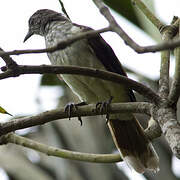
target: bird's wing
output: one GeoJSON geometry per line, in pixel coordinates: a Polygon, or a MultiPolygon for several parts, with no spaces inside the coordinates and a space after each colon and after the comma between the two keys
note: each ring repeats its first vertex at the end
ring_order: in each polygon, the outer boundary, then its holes
{"type": "MultiPolygon", "coordinates": [[[[122,66],[120,62],[114,52],[110,45],[102,38],[100,34],[99,34],[87,39],[89,44],[89,45],[93,50],[97,57],[97,59],[99,59],[104,66],[107,71],[113,72],[127,77],[127,75],[125,71],[124,71],[122,66]]],[[[131,89],[129,89],[129,95],[132,102],[136,101],[135,95],[131,89]]],[[[89,27],[77,25],[78,26],[82,29],[83,32],[89,31],[94,29],[89,28],[89,27]]]]}

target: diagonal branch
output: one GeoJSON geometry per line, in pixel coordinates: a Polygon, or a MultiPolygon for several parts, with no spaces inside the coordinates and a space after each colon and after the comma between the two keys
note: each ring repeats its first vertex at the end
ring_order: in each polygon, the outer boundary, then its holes
{"type": "Polygon", "coordinates": [[[116,32],[125,42],[128,45],[138,53],[142,53],[155,52],[169,49],[173,49],[176,47],[180,46],[180,39],[177,39],[161,43],[160,43],[156,45],[145,46],[141,46],[139,45],[130,38],[125,32],[116,22],[114,18],[112,17],[114,19],[112,19],[116,25],[115,31],[112,27],[112,26],[104,28],[97,30],[91,30],[86,32],[82,32],[82,33],[66,39],[67,40],[63,40],[56,45],[52,47],[48,48],[40,49],[32,49],[22,50],[4,51],[0,50],[0,57],[2,57],[8,55],[20,55],[24,54],[41,53],[45,53],[49,52],[50,53],[54,52],[58,50],[61,50],[65,48],[71,44],[81,39],[92,37],[96,35],[96,34],[112,31],[116,32]]]}
{"type": "Polygon", "coordinates": [[[104,4],[101,0],[93,0],[95,4],[99,9],[100,13],[106,18],[109,23],[109,24],[112,29],[112,31],[116,32],[125,42],[125,44],[129,45],[130,47],[136,51],[141,48],[138,44],[131,39],[127,34],[118,24],[114,18],[111,14],[109,10],[104,4]]]}
{"type": "MultiPolygon", "coordinates": [[[[67,40],[63,40],[56,45],[50,48],[38,49],[21,50],[17,50],[9,51],[5,52],[0,49],[0,57],[2,57],[6,55],[17,55],[35,53],[39,53],[54,52],[65,48],[76,41],[85,38],[87,38],[95,36],[96,34],[112,31],[116,32],[125,42],[128,45],[138,53],[142,53],[155,52],[174,48],[180,46],[180,39],[177,39],[161,43],[157,44],[159,45],[141,46],[139,45],[130,38],[126,33],[117,23],[106,6],[105,7],[101,0],[93,0],[98,4],[96,4],[100,9],[100,10],[105,17],[106,17],[109,22],[110,26],[97,30],[92,30],[85,32],[82,33],[66,39],[67,40]]],[[[163,25],[158,25],[161,27],[163,27],[163,25]]]]}
{"type": "MultiPolygon", "coordinates": [[[[22,129],[30,127],[44,124],[52,121],[61,119],[68,118],[68,114],[65,112],[65,108],[60,108],[62,109],[58,109],[44,112],[34,116],[26,117],[22,118],[14,119],[10,121],[3,123],[0,124],[0,136],[16,130],[22,129]]],[[[139,113],[143,113],[150,114],[150,111],[152,104],[139,102],[134,102],[132,103],[115,103],[111,104],[109,109],[109,113],[121,113],[128,112],[139,113]]],[[[106,114],[108,112],[102,111],[104,112],[100,113],[95,110],[97,105],[91,104],[83,106],[79,107],[78,108],[76,112],[72,112],[71,116],[73,117],[84,116],[93,116],[102,114],[106,114]]]]}
{"type": "Polygon", "coordinates": [[[64,6],[64,3],[60,0],[59,0],[61,7],[62,12],[70,19],[70,18],[64,6]]]}
{"type": "Polygon", "coordinates": [[[58,50],[66,48],[68,46],[76,41],[81,39],[86,38],[92,37],[99,33],[101,33],[111,31],[111,28],[109,27],[105,27],[107,28],[103,28],[99,30],[92,30],[78,34],[77,35],[67,39],[66,40],[62,40],[61,42],[54,46],[49,48],[40,49],[24,50],[16,50],[4,52],[5,51],[0,51],[0,55],[1,57],[7,55],[19,55],[23,54],[40,53],[53,52],[58,50]]]}
{"type": "MultiPolygon", "coordinates": [[[[109,23],[109,24],[112,29],[112,31],[116,32],[125,42],[128,45],[138,53],[149,52],[149,50],[152,52],[156,52],[152,49],[156,47],[161,48],[162,48],[162,44],[159,46],[145,46],[143,47],[139,45],[129,37],[126,33],[118,24],[114,18],[111,14],[109,10],[104,4],[102,0],[93,0],[95,4],[99,9],[99,10],[104,17],[106,18],[109,23]]],[[[133,1],[141,10],[148,19],[160,30],[164,25],[164,24],[152,14],[141,0],[133,0],[133,1]]]]}
{"type": "MultiPolygon", "coordinates": [[[[5,51],[1,51],[0,49],[0,57],[7,55],[20,55],[24,54],[41,53],[54,52],[58,50],[61,50],[65,48],[76,41],[82,39],[95,36],[97,33],[101,33],[105,32],[112,31],[110,27],[109,27],[102,29],[98,30],[94,30],[86,32],[81,33],[80,35],[76,35],[71,38],[67,38],[67,39],[60,42],[56,45],[50,48],[38,49],[31,49],[21,50],[5,51]]],[[[125,38],[121,36],[121,37],[125,42],[128,45],[138,53],[140,54],[145,53],[156,52],[164,50],[171,50],[179,46],[180,46],[180,38],[179,38],[165,42],[160,43],[156,45],[145,46],[141,46],[134,42],[135,41],[127,40],[132,44],[130,45],[128,44],[125,38]]],[[[128,40],[130,38],[129,36],[128,40]]]]}
{"type": "Polygon", "coordinates": [[[160,102],[161,100],[161,98],[151,89],[147,87],[142,84],[128,78],[124,76],[119,75],[116,73],[109,72],[107,71],[84,67],[70,66],[54,66],[46,65],[42,65],[40,66],[16,66],[18,67],[14,70],[9,70],[4,73],[1,73],[0,75],[0,79],[2,79],[10,77],[15,77],[24,74],[42,74],[46,73],[63,74],[72,74],[88,76],[94,77],[122,84],[136,91],[146,97],[152,102],[156,103],[156,104],[160,102]]]}
{"type": "MultiPolygon", "coordinates": [[[[8,55],[2,55],[1,57],[4,61],[6,65],[6,67],[12,69],[17,66],[17,63],[8,55]]],[[[4,51],[1,47],[0,50],[1,52],[5,52],[4,51]]]]}

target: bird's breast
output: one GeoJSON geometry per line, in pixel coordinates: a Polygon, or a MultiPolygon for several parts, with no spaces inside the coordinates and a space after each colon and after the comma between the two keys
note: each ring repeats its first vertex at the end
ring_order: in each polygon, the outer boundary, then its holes
{"type": "MultiPolygon", "coordinates": [[[[96,103],[99,101],[105,101],[109,99],[112,95],[114,97],[113,101],[116,102],[124,102],[129,101],[129,98],[127,94],[126,89],[121,85],[108,81],[96,78],[84,76],[76,75],[67,75],[63,74],[65,75],[61,75],[63,79],[67,84],[80,99],[89,103],[96,103]]],[[[62,65],[74,66],[87,67],[98,69],[105,70],[105,68],[99,59],[98,60],[95,54],[89,45],[86,39],[84,39],[76,42],[72,44],[66,48],[52,53],[48,53],[48,56],[52,64],[61,66],[62,65]]],[[[52,36],[46,38],[46,45],[47,47],[51,47],[57,44],[57,37],[52,36]]]]}

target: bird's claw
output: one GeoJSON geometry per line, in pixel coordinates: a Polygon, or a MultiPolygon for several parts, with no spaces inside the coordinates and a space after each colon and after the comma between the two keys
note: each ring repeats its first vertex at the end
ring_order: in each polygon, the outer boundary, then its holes
{"type": "Polygon", "coordinates": [[[81,127],[83,123],[82,122],[81,116],[78,116],[78,120],[80,123],[80,125],[81,127]]]}
{"type": "Polygon", "coordinates": [[[77,111],[77,108],[75,103],[68,103],[65,107],[65,112],[68,116],[69,120],[70,120],[72,116],[72,112],[77,111]]]}
{"type": "MultiPolygon", "coordinates": [[[[72,115],[72,113],[77,111],[78,110],[78,106],[87,105],[87,103],[83,102],[79,103],[76,103],[78,104],[72,103],[68,103],[65,107],[65,113],[67,113],[69,120],[71,119],[72,115]]],[[[80,116],[78,116],[78,120],[80,121],[80,125],[82,126],[82,120],[80,116]]]]}
{"type": "Polygon", "coordinates": [[[102,115],[104,111],[106,114],[106,125],[108,123],[109,117],[109,112],[108,111],[113,98],[112,96],[107,100],[109,101],[98,102],[96,105],[96,111],[97,111],[102,115]]]}

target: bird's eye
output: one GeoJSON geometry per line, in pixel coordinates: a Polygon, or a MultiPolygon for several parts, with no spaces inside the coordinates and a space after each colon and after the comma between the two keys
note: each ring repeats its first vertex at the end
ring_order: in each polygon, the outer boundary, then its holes
{"type": "Polygon", "coordinates": [[[32,26],[37,25],[39,23],[33,19],[30,19],[29,21],[29,25],[32,26]]]}

